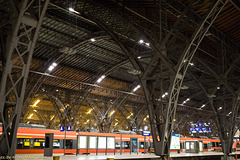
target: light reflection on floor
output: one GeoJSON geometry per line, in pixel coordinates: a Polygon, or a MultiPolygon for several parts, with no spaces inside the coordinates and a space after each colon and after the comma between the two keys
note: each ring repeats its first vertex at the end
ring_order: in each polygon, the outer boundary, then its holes
{"type": "MultiPolygon", "coordinates": [[[[133,159],[152,158],[159,158],[159,157],[153,154],[132,154],[126,153],[122,155],[115,155],[111,154],[111,155],[100,154],[97,156],[93,154],[94,155],[77,155],[79,156],[73,155],[68,155],[64,156],[61,154],[54,154],[54,156],[60,156],[60,160],[106,160],[107,158],[122,159],[129,159],[133,158],[133,159]]],[[[202,156],[206,156],[223,155],[223,153],[219,152],[203,152],[199,153],[180,153],[182,154],[175,153],[171,153],[170,157],[183,157],[202,156]]],[[[45,157],[41,154],[31,154],[25,155],[27,154],[21,155],[23,154],[20,154],[16,155],[16,160],[21,160],[26,159],[33,160],[51,160],[54,158],[52,157],[45,157]]],[[[235,155],[236,153],[235,151],[234,153],[231,154],[235,155]]],[[[240,152],[236,152],[238,153],[236,154],[240,154],[240,152]]]]}

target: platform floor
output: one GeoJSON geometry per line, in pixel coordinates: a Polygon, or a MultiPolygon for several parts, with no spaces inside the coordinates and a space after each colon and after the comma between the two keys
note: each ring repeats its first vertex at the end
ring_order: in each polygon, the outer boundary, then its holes
{"type": "MultiPolygon", "coordinates": [[[[100,154],[96,156],[97,155],[67,155],[65,156],[61,154],[54,154],[54,156],[60,156],[60,160],[105,160],[108,158],[114,158],[115,160],[128,159],[144,159],[149,158],[156,159],[160,157],[153,154],[134,154],[124,153],[126,154],[118,155],[108,155],[100,154]]],[[[170,157],[193,157],[216,156],[220,156],[224,154],[220,152],[205,152],[203,153],[179,153],[181,154],[176,153],[172,153],[171,152],[170,157]]],[[[16,155],[16,160],[21,160],[26,159],[33,160],[31,159],[38,160],[51,160],[54,158],[52,157],[45,157],[41,154],[20,154],[16,155]]],[[[235,152],[231,153],[234,155],[237,154],[235,153],[240,154],[240,152],[235,152]]]]}

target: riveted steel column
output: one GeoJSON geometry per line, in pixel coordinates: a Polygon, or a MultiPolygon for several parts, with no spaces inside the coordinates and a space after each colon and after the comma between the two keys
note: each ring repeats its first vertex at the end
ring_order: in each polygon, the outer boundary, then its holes
{"type": "Polygon", "coordinates": [[[18,127],[18,124],[22,108],[25,91],[29,70],[30,65],[32,58],[33,52],[36,42],[41,24],[49,2],[49,0],[43,0],[45,1],[37,0],[22,0],[21,2],[17,1],[9,1],[9,10],[11,15],[12,15],[10,24],[11,28],[8,35],[6,45],[6,50],[4,54],[5,59],[3,65],[3,71],[1,79],[0,98],[0,122],[2,122],[3,129],[2,134],[0,138],[0,156],[5,156],[5,158],[12,159],[15,154],[16,144],[16,139],[18,127]],[[13,109],[13,113],[8,112],[11,107],[13,109]],[[14,66],[20,66],[23,68],[21,69],[14,66]],[[38,9],[33,9],[33,7],[37,7],[38,9]],[[33,13],[34,10],[37,13],[33,13]]]}

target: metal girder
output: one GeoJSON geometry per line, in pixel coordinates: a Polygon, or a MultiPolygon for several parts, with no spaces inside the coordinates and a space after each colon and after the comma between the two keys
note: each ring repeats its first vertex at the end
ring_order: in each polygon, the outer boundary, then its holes
{"type": "MultiPolygon", "coordinates": [[[[182,54],[178,61],[178,64],[174,67],[176,67],[177,72],[173,78],[172,77],[171,83],[169,89],[169,97],[167,106],[162,117],[160,121],[155,118],[151,116],[150,117],[151,122],[152,126],[153,136],[155,146],[156,154],[159,155],[169,155],[170,147],[170,140],[173,128],[174,120],[176,112],[177,103],[180,90],[182,83],[188,67],[197,49],[208,30],[226,3],[226,1],[222,2],[223,1],[215,1],[210,4],[211,6],[203,17],[200,21],[195,29],[194,33],[191,35],[190,39],[186,37],[186,38],[182,37],[185,35],[180,35],[180,37],[188,41],[182,54]],[[161,139],[157,139],[157,135],[156,133],[157,131],[160,138],[161,139]]],[[[168,46],[174,41],[176,40],[175,36],[179,36],[178,32],[181,32],[181,23],[185,19],[181,20],[184,16],[188,16],[188,7],[178,19],[173,26],[163,41],[163,45],[168,46]]],[[[151,92],[150,93],[147,99],[149,106],[150,111],[150,115],[157,112],[153,108],[154,104],[152,104],[151,96],[152,91],[148,91],[147,93],[151,92]]],[[[145,83],[146,87],[148,85],[146,81],[145,83]]],[[[192,7],[194,6],[189,6],[189,8],[192,7]]],[[[196,5],[197,1],[196,3],[192,5],[196,5]]]]}
{"type": "MultiPolygon", "coordinates": [[[[224,156],[224,160],[227,160],[227,158],[232,151],[233,138],[234,136],[236,120],[238,113],[240,105],[240,93],[239,89],[237,94],[229,88],[227,83],[224,83],[224,86],[221,87],[221,91],[217,91],[220,92],[222,96],[226,96],[227,89],[232,95],[232,99],[223,99],[225,98],[217,99],[209,96],[211,93],[208,92],[206,87],[199,81],[197,77],[192,74],[191,75],[195,80],[203,91],[211,106],[213,111],[219,136],[222,144],[224,156]],[[222,109],[218,109],[221,105],[222,109]],[[219,113],[222,111],[223,109],[223,113],[219,113]]],[[[221,80],[218,76],[217,79],[218,77],[221,82],[221,80]]]]}
{"type": "Polygon", "coordinates": [[[9,13],[10,11],[12,16],[11,27],[6,42],[6,49],[4,53],[3,67],[3,71],[1,79],[0,100],[0,120],[2,123],[3,129],[2,134],[0,138],[0,156],[9,156],[8,158],[12,159],[15,154],[17,132],[19,119],[21,114],[24,96],[28,75],[33,52],[36,42],[41,24],[49,2],[49,0],[22,0],[21,2],[17,1],[9,1],[9,13]],[[8,113],[9,108],[11,103],[14,112],[13,116],[9,118],[8,113]],[[17,69],[14,67],[18,65],[22,66],[22,69],[17,69]],[[32,11],[38,11],[35,13],[32,11]]]}
{"type": "MultiPolygon", "coordinates": [[[[179,63],[173,69],[173,62],[169,61],[155,45],[155,42],[137,29],[130,23],[119,15],[111,11],[107,8],[98,4],[96,1],[88,1],[78,5],[76,9],[80,11],[81,14],[91,19],[113,38],[123,51],[128,57],[134,68],[142,72],[139,76],[145,95],[149,110],[150,120],[152,128],[152,133],[154,141],[155,153],[162,156],[169,154],[171,133],[172,133],[173,122],[175,115],[178,97],[182,82],[189,64],[191,62],[192,58],[203,38],[223,7],[226,3],[226,1],[218,1],[210,2],[210,6],[204,16],[199,19],[198,27],[194,28],[194,33],[190,36],[185,35],[184,30],[187,23],[184,16],[188,17],[188,7],[178,19],[175,24],[165,37],[161,45],[162,49],[170,47],[179,37],[184,40],[186,45],[179,59],[179,63]],[[160,112],[156,100],[162,97],[156,95],[155,89],[157,83],[145,80],[148,77],[153,77],[163,70],[163,65],[172,73],[175,75],[169,88],[170,93],[168,105],[164,108],[166,108],[159,117],[160,112]],[[139,35],[144,35],[144,37],[151,45],[151,49],[155,51],[148,64],[144,66],[141,61],[136,59],[133,52],[132,52],[137,45],[139,35]],[[125,45],[124,37],[134,39],[135,43],[131,49],[125,45]],[[160,140],[156,137],[159,136],[160,140]],[[162,115],[162,121],[160,118],[162,115]]],[[[155,78],[155,82],[158,82],[160,78],[155,78]]],[[[199,1],[192,5],[198,6],[199,1]]]]}

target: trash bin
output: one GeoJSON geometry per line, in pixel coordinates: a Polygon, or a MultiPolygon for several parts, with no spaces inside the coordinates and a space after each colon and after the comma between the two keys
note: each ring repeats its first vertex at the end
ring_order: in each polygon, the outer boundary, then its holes
{"type": "Polygon", "coordinates": [[[60,160],[60,156],[53,156],[53,160],[60,160]]]}

